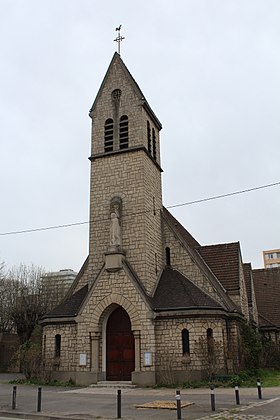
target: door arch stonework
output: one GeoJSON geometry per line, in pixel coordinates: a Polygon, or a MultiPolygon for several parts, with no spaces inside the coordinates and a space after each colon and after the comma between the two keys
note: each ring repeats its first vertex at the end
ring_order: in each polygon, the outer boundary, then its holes
{"type": "Polygon", "coordinates": [[[92,331],[102,331],[102,324],[108,313],[112,312],[112,307],[122,306],[128,314],[130,318],[132,330],[141,330],[141,326],[139,314],[135,306],[130,301],[120,294],[115,293],[107,296],[103,299],[95,306],[94,315],[94,319],[92,319],[91,326],[92,331]]]}

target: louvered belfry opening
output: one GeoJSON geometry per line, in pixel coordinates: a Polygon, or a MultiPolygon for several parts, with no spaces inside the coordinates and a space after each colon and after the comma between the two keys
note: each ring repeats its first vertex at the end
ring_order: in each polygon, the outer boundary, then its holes
{"type": "Polygon", "coordinates": [[[105,152],[109,152],[113,151],[113,121],[112,119],[108,119],[105,121],[104,132],[104,150],[105,152]]]}
{"type": "Polygon", "coordinates": [[[119,126],[119,137],[120,149],[123,149],[128,148],[129,137],[128,124],[128,117],[127,115],[123,115],[122,117],[121,115],[119,126]]]}
{"type": "Polygon", "coordinates": [[[156,161],[157,156],[156,143],[156,135],[154,127],[152,130],[152,136],[153,152],[153,156],[156,161]]]}
{"type": "Polygon", "coordinates": [[[151,139],[151,130],[150,123],[151,122],[147,121],[147,133],[148,147],[148,151],[151,155],[152,154],[151,139]]]}

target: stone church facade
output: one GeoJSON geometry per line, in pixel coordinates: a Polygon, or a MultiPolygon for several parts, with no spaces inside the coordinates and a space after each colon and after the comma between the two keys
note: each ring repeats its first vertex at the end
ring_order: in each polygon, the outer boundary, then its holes
{"type": "Polygon", "coordinates": [[[210,373],[227,373],[238,371],[241,362],[239,353],[240,343],[239,326],[243,319],[257,325],[258,321],[255,298],[250,285],[250,274],[245,275],[239,243],[201,246],[162,204],[160,148],[160,136],[161,124],[119,55],[115,52],[90,112],[92,127],[89,254],[65,300],[42,320],[43,330],[43,356],[46,369],[51,370],[54,377],[64,380],[71,378],[77,383],[86,385],[103,380],[112,381],[130,381],[138,385],[153,385],[157,383],[178,382],[201,378],[210,373]]]}

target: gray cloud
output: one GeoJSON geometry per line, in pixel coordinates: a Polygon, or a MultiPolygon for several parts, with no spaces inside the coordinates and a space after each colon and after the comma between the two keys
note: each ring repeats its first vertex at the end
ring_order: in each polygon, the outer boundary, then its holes
{"type": "MultiPolygon", "coordinates": [[[[122,57],[163,124],[161,153],[162,159],[164,204],[170,205],[247,188],[280,180],[279,160],[280,58],[280,2],[268,0],[226,1],[221,0],[159,1],[137,3],[124,0],[117,2],[84,0],[76,1],[63,0],[46,2],[12,0],[0,3],[0,46],[2,58],[0,71],[1,171],[1,207],[0,232],[70,223],[88,219],[90,133],[89,110],[114,52],[115,27],[122,22],[125,39],[122,46],[122,57]]],[[[174,209],[173,213],[202,244],[241,241],[244,261],[252,261],[254,268],[262,266],[262,249],[279,248],[279,213],[280,201],[279,186],[268,189],[211,202],[174,209]]],[[[51,270],[69,267],[78,270],[87,254],[88,242],[87,226],[11,236],[0,236],[0,255],[9,265],[32,262],[51,270]]]]}

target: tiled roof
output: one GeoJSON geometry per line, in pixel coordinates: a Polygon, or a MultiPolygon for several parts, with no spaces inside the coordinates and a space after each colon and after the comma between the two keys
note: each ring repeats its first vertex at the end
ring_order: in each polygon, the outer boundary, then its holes
{"type": "Polygon", "coordinates": [[[269,329],[267,328],[271,329],[275,329],[276,327],[275,325],[262,315],[260,313],[258,314],[259,328],[269,329]]]}
{"type": "Polygon", "coordinates": [[[194,308],[198,309],[201,308],[222,309],[221,305],[205,293],[179,272],[170,267],[166,267],[162,274],[153,299],[153,306],[155,310],[163,310],[186,309],[194,308]]]}
{"type": "Polygon", "coordinates": [[[77,315],[82,304],[88,292],[88,285],[86,285],[80,289],[75,293],[55,308],[48,314],[46,314],[43,318],[69,317],[73,317],[77,315]]]}
{"type": "Polygon", "coordinates": [[[201,245],[196,241],[196,240],[177,220],[164,206],[163,209],[163,214],[173,228],[182,238],[190,247],[194,248],[201,245]]]}
{"type": "Polygon", "coordinates": [[[226,290],[230,292],[239,289],[239,268],[240,246],[238,241],[234,243],[230,243],[213,245],[202,246],[197,248],[198,252],[214,274],[218,279],[226,290]]]}
{"type": "Polygon", "coordinates": [[[251,283],[252,270],[251,263],[244,263],[243,265],[244,275],[246,287],[248,302],[249,305],[252,305],[252,281],[251,283]]]}
{"type": "Polygon", "coordinates": [[[259,313],[263,315],[265,318],[278,327],[280,327],[280,268],[272,268],[268,269],[258,269],[252,270],[254,286],[255,293],[257,306],[259,313]]]}

